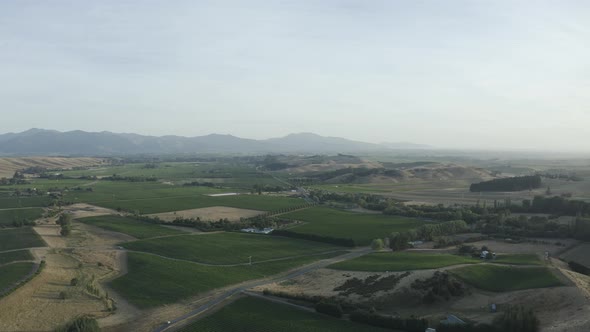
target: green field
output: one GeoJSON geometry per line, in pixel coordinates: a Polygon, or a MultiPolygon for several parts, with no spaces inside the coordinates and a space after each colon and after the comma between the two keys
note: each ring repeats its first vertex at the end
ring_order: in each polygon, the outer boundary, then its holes
{"type": "Polygon", "coordinates": [[[365,332],[392,331],[337,319],[324,315],[304,311],[284,305],[257,298],[245,297],[223,308],[212,315],[199,320],[178,331],[183,332],[240,332],[245,331],[268,332],[280,331],[285,332],[330,332],[334,331],[349,332],[365,332]]]}
{"type": "Polygon", "coordinates": [[[248,257],[252,255],[252,261],[256,262],[279,258],[313,254],[329,251],[340,250],[341,248],[332,245],[302,240],[264,235],[241,233],[218,233],[214,234],[187,235],[144,240],[125,243],[124,247],[130,250],[147,252],[167,257],[211,264],[236,264],[248,262],[248,257]]]}
{"type": "Polygon", "coordinates": [[[114,215],[104,215],[106,216],[90,217],[78,219],[78,221],[112,231],[123,233],[134,237],[140,239],[150,238],[160,236],[185,234],[185,232],[165,227],[157,224],[153,224],[125,217],[114,215]]]}
{"type": "Polygon", "coordinates": [[[34,263],[21,262],[23,263],[17,263],[0,266],[0,292],[7,289],[12,287],[18,282],[29,274],[33,270],[34,263]]]}
{"type": "Polygon", "coordinates": [[[374,253],[366,255],[347,261],[339,262],[328,267],[339,270],[380,272],[389,271],[401,271],[425,269],[434,269],[449,266],[463,264],[470,264],[479,263],[478,259],[462,256],[447,254],[413,253],[412,252],[387,252],[383,253],[374,253]]]}
{"type": "Polygon", "coordinates": [[[147,214],[176,211],[216,206],[222,206],[267,211],[273,211],[300,206],[306,203],[303,199],[296,198],[259,195],[242,195],[213,197],[199,194],[192,196],[179,196],[171,195],[158,198],[131,199],[119,200],[97,201],[89,201],[89,203],[113,209],[121,208],[130,211],[138,211],[143,214],[147,214]]]}
{"type": "Polygon", "coordinates": [[[395,231],[403,231],[419,227],[423,222],[417,219],[379,214],[368,214],[344,211],[323,207],[312,208],[293,212],[282,215],[281,217],[308,222],[305,224],[288,229],[294,232],[327,236],[342,238],[352,238],[357,245],[368,245],[374,238],[382,238],[395,231]]]}
{"type": "Polygon", "coordinates": [[[42,217],[43,213],[43,209],[39,208],[32,208],[28,209],[22,209],[4,210],[0,210],[0,226],[5,225],[9,226],[13,224],[13,221],[21,221],[25,220],[32,221],[42,217]]]}
{"type": "Polygon", "coordinates": [[[36,247],[42,247],[46,246],[46,245],[39,235],[30,227],[20,227],[22,228],[0,229],[0,252],[9,250],[25,248],[36,247]]]}
{"type": "Polygon", "coordinates": [[[51,201],[51,199],[47,196],[24,197],[2,196],[0,199],[0,209],[11,209],[29,207],[44,207],[48,206],[51,201]]]}
{"type": "Polygon", "coordinates": [[[141,308],[147,308],[176,302],[182,299],[189,297],[214,289],[238,283],[249,280],[267,277],[317,260],[331,257],[342,254],[343,252],[318,256],[299,258],[276,262],[234,267],[222,267],[206,266],[188,262],[176,261],[147,254],[130,252],[128,255],[129,273],[113,281],[112,286],[118,293],[122,295],[133,304],[141,308]]]}
{"type": "Polygon", "coordinates": [[[19,250],[21,251],[16,251],[4,253],[0,253],[0,265],[1,265],[17,261],[32,261],[34,258],[30,252],[29,250],[19,250]]]}
{"type": "Polygon", "coordinates": [[[471,266],[451,270],[452,273],[467,283],[472,285],[479,289],[497,292],[513,291],[525,289],[540,288],[558,286],[562,285],[558,278],[551,273],[547,268],[539,267],[525,268],[500,266],[484,264],[471,266]]]}
{"type": "Polygon", "coordinates": [[[255,184],[278,186],[284,185],[268,175],[256,170],[254,166],[240,165],[233,165],[229,163],[178,162],[169,162],[165,163],[158,163],[156,168],[147,168],[145,163],[128,164],[123,166],[102,167],[85,170],[64,171],[63,174],[70,177],[89,176],[109,176],[115,174],[122,176],[151,177],[171,182],[188,181],[210,182],[223,187],[249,189],[255,184]]]}
{"type": "Polygon", "coordinates": [[[537,255],[533,254],[498,254],[496,258],[491,262],[500,264],[521,265],[541,265],[543,264],[537,255]]]}

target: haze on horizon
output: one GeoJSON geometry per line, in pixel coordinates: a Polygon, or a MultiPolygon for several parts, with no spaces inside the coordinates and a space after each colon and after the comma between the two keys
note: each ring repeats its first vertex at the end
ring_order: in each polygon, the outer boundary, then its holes
{"type": "Polygon", "coordinates": [[[0,88],[1,132],[19,132],[33,127],[61,130],[131,132],[143,134],[196,136],[217,133],[257,139],[282,136],[295,132],[309,132],[370,142],[407,141],[449,148],[522,148],[589,152],[590,95],[590,3],[585,1],[361,1],[131,1],[111,0],[99,1],[0,1],[0,88]]]}

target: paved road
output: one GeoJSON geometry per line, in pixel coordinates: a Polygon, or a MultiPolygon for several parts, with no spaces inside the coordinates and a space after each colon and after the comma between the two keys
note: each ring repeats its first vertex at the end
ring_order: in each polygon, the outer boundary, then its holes
{"type": "Polygon", "coordinates": [[[294,270],[286,275],[268,279],[249,282],[228,290],[220,295],[188,313],[180,317],[170,320],[170,324],[164,324],[154,330],[154,332],[162,332],[170,330],[175,327],[180,323],[194,318],[206,311],[237,294],[242,292],[248,289],[272,283],[279,282],[295,278],[302,275],[338,262],[362,256],[373,251],[369,248],[361,248],[349,253],[335,257],[319,261],[294,270]]]}

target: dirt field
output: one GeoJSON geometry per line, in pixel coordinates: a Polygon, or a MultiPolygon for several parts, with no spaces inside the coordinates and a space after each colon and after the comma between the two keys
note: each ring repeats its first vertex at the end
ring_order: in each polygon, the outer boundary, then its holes
{"type": "Polygon", "coordinates": [[[82,167],[100,165],[107,163],[106,160],[98,158],[73,158],[51,157],[25,157],[21,158],[0,158],[0,177],[12,177],[15,171],[29,167],[36,166],[44,167],[50,169],[69,169],[75,167],[82,167]]]}
{"type": "Polygon", "coordinates": [[[42,273],[10,295],[0,301],[0,319],[2,331],[49,331],[79,315],[89,315],[99,318],[100,326],[111,326],[135,319],[140,311],[131,306],[105,285],[105,283],[127,272],[125,253],[116,249],[115,244],[133,238],[118,233],[110,232],[74,221],[72,235],[65,240],[59,234],[59,225],[45,224],[34,228],[51,248],[32,250],[37,261],[46,260],[46,266],[42,273]],[[90,284],[95,286],[99,291],[99,296],[91,295],[85,286],[90,284]],[[114,300],[118,309],[114,314],[106,310],[114,300]],[[79,286],[71,286],[70,282],[74,277],[79,280],[79,286]],[[62,292],[66,295],[66,299],[62,299],[62,292]],[[110,299],[104,297],[107,291],[110,299]]]}
{"type": "Polygon", "coordinates": [[[524,242],[522,243],[511,243],[503,241],[491,240],[487,240],[470,243],[468,244],[477,247],[487,246],[491,251],[499,253],[515,254],[526,253],[544,255],[545,252],[549,252],[551,256],[557,256],[559,255],[568,248],[576,244],[578,241],[571,239],[537,239],[539,243],[524,242]],[[556,243],[560,243],[564,245],[556,245],[556,243]]]}
{"type": "Polygon", "coordinates": [[[100,216],[105,215],[115,214],[119,214],[119,212],[113,210],[92,205],[83,203],[79,203],[71,205],[64,207],[64,211],[70,213],[74,219],[88,217],[100,216]]]}
{"type": "Polygon", "coordinates": [[[187,219],[199,217],[202,220],[211,220],[215,221],[226,218],[231,221],[239,221],[241,217],[248,218],[256,216],[263,213],[262,211],[234,208],[230,207],[216,206],[217,207],[212,207],[179,211],[173,212],[155,214],[149,215],[153,217],[158,217],[163,220],[170,222],[180,217],[187,219]]]}
{"type": "MultiPolygon", "coordinates": [[[[541,321],[543,327],[542,331],[552,332],[563,331],[590,331],[590,322],[587,317],[590,317],[590,294],[575,286],[559,287],[502,293],[485,292],[473,289],[470,294],[458,299],[426,306],[420,303],[407,290],[414,280],[428,278],[433,274],[435,270],[415,271],[406,277],[393,289],[376,293],[369,298],[356,295],[350,295],[345,299],[363,302],[379,307],[381,312],[396,315],[409,315],[416,314],[438,320],[448,313],[453,313],[463,318],[481,322],[491,322],[495,316],[488,310],[490,303],[496,303],[499,307],[517,304],[529,306],[533,305],[534,309],[541,321]]],[[[296,294],[302,293],[310,295],[339,296],[333,289],[354,277],[361,279],[377,274],[386,276],[394,273],[353,272],[322,269],[299,277],[291,281],[259,287],[253,290],[259,292],[268,289],[296,294]]],[[[576,274],[580,284],[588,287],[590,278],[576,274]]]]}

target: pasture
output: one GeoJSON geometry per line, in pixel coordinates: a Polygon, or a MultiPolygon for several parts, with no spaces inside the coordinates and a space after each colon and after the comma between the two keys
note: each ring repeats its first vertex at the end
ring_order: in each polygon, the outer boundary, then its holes
{"type": "Polygon", "coordinates": [[[369,245],[373,239],[386,237],[392,232],[403,231],[419,227],[419,226],[425,223],[417,219],[404,217],[383,215],[384,214],[369,214],[345,211],[322,207],[314,207],[308,209],[286,213],[280,217],[290,219],[307,222],[306,223],[289,229],[291,231],[299,233],[313,234],[341,238],[352,238],[357,245],[369,245]]]}
{"type": "Polygon", "coordinates": [[[184,232],[159,225],[136,220],[128,217],[124,217],[116,215],[107,215],[103,216],[91,217],[76,219],[83,223],[99,227],[107,230],[126,234],[139,239],[152,238],[152,237],[172,235],[179,235],[184,234],[184,232]]]}
{"type": "Polygon", "coordinates": [[[5,251],[17,249],[37,247],[42,247],[46,246],[45,242],[41,238],[31,227],[19,227],[21,228],[0,229],[0,252],[5,251]]]}
{"type": "Polygon", "coordinates": [[[337,319],[324,315],[300,310],[287,305],[279,304],[262,299],[250,297],[244,297],[225,307],[213,314],[197,321],[179,330],[181,332],[237,332],[246,331],[269,332],[273,331],[292,332],[329,332],[333,331],[350,332],[366,332],[389,331],[384,329],[337,319]]]}
{"type": "Polygon", "coordinates": [[[44,211],[40,208],[31,208],[29,209],[18,209],[4,210],[0,210],[0,227],[3,225],[9,226],[13,224],[14,221],[22,221],[24,220],[33,221],[42,217],[44,211]]]}
{"type": "Polygon", "coordinates": [[[374,253],[366,255],[350,260],[337,263],[329,266],[329,268],[338,270],[359,271],[375,272],[396,271],[406,271],[426,269],[435,269],[454,265],[465,264],[472,264],[479,263],[479,260],[469,257],[447,254],[416,253],[414,252],[385,252],[383,253],[374,253]]]}
{"type": "Polygon", "coordinates": [[[527,289],[561,286],[562,284],[559,280],[549,269],[542,267],[518,267],[502,266],[487,264],[476,265],[454,269],[450,271],[459,278],[479,289],[496,292],[503,292],[527,289]]]}
{"type": "Polygon", "coordinates": [[[317,260],[328,258],[342,254],[342,252],[317,256],[304,257],[275,262],[251,265],[229,267],[207,266],[194,263],[172,260],[143,253],[129,252],[128,257],[129,272],[125,275],[114,280],[111,284],[115,290],[133,304],[140,308],[147,308],[171,303],[215,289],[249,280],[268,277],[317,260]]]}
{"type": "Polygon", "coordinates": [[[17,284],[20,280],[24,278],[31,273],[35,263],[20,262],[16,263],[0,266],[0,292],[4,291],[12,287],[17,284]]]}
{"type": "Polygon", "coordinates": [[[211,264],[237,264],[249,262],[250,255],[254,263],[267,260],[296,256],[316,254],[324,252],[340,250],[341,248],[332,245],[302,240],[264,235],[241,233],[218,233],[214,234],[188,235],[142,240],[126,243],[122,245],[129,250],[146,252],[172,258],[211,264]]]}
{"type": "Polygon", "coordinates": [[[0,265],[2,265],[13,262],[20,261],[30,261],[34,260],[34,258],[30,252],[29,250],[21,250],[19,251],[15,251],[3,253],[0,253],[0,265]]]}

